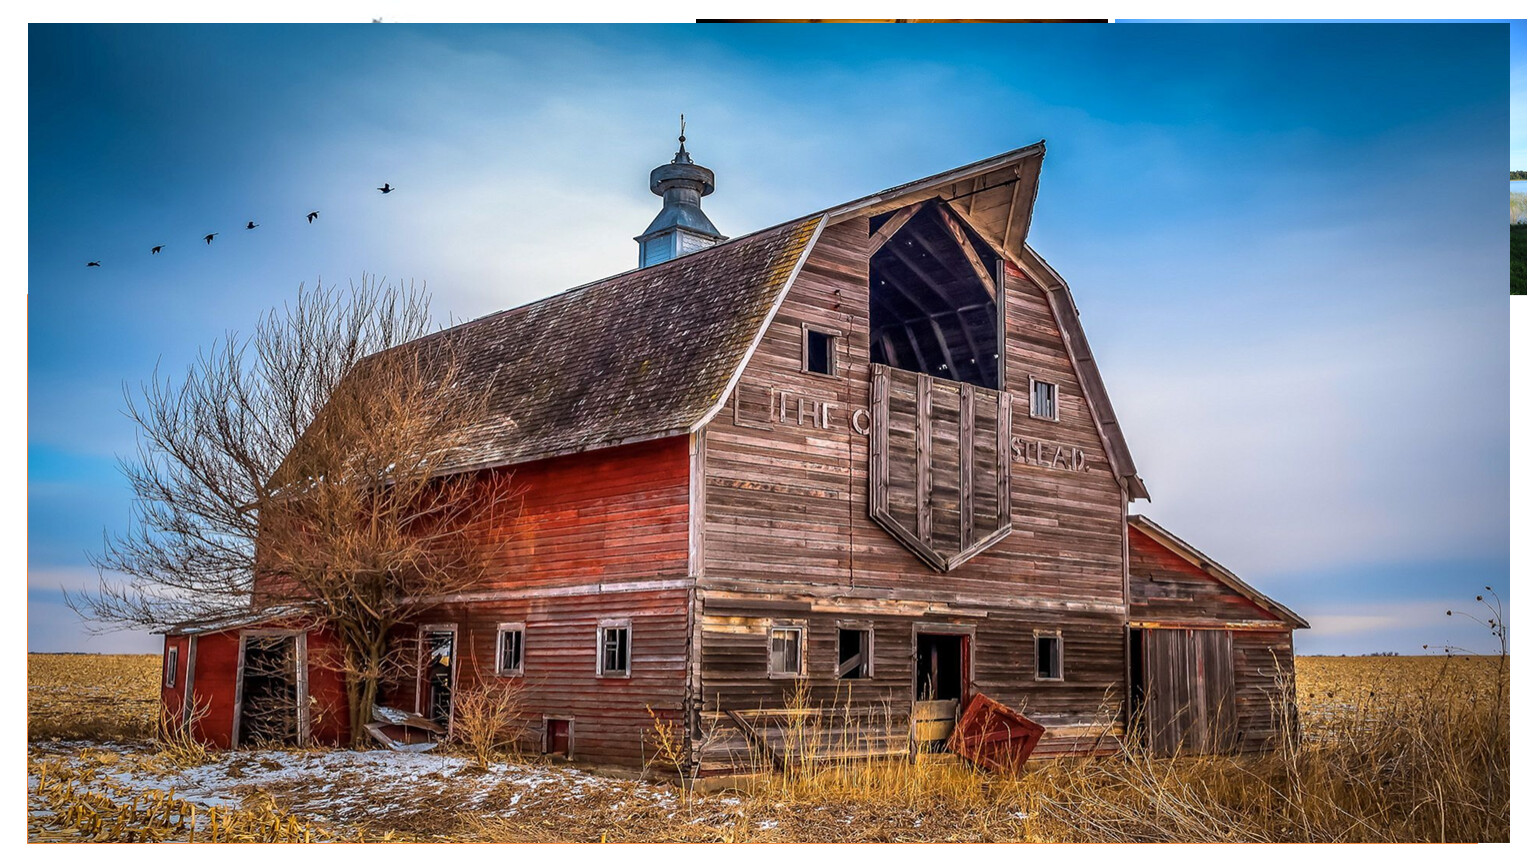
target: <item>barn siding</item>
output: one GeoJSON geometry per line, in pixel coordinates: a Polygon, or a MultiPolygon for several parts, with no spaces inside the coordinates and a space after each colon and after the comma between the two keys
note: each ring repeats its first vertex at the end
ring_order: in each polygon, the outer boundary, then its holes
{"type": "Polygon", "coordinates": [[[1129,527],[1131,583],[1131,620],[1157,626],[1229,629],[1232,638],[1236,713],[1235,750],[1254,751],[1275,746],[1282,728],[1284,705],[1293,705],[1293,672],[1292,627],[1133,525],[1129,527]]]}
{"type": "MultiPolygon", "coordinates": [[[[1011,462],[1012,535],[949,573],[935,573],[869,518],[868,442],[848,425],[852,410],[869,406],[867,219],[857,218],[826,228],[748,365],[729,404],[706,432],[706,503],[701,634],[701,703],[746,711],[783,698],[785,682],[766,679],[765,622],[775,616],[809,620],[810,660],[816,699],[829,699],[836,687],[827,665],[834,658],[835,618],[872,618],[877,624],[878,682],[855,682],[850,695],[862,709],[891,700],[907,714],[912,693],[912,622],[974,623],[975,687],[1010,705],[1020,705],[1082,739],[1100,734],[1092,720],[1121,706],[1124,679],[1124,502],[1043,291],[1014,268],[1007,268],[1007,388],[1013,395],[1013,434],[1084,450],[1089,470],[1075,473],[1011,462]],[[1033,628],[1065,629],[1067,679],[1058,683],[1031,682],[1033,628]],[[804,323],[839,331],[836,379],[801,371],[801,334],[804,323]],[[773,389],[832,406],[830,428],[770,421],[766,405],[773,389]],[[1029,418],[1027,391],[1029,374],[1058,384],[1059,422],[1029,418]]],[[[1063,745],[1047,739],[1038,752],[1057,752],[1063,745]]],[[[697,734],[704,736],[715,717],[702,716],[697,734]]],[[[741,744],[733,740],[718,752],[733,753],[741,744]]]]}
{"type": "Polygon", "coordinates": [[[189,663],[191,637],[184,635],[167,635],[162,646],[160,678],[161,724],[177,724],[181,722],[185,705],[188,685],[187,674],[189,663]],[[165,686],[171,649],[176,649],[178,655],[175,683],[173,687],[165,686]]]}
{"type": "MultiPolygon", "coordinates": [[[[520,687],[521,712],[528,723],[523,744],[537,753],[541,746],[542,719],[546,716],[573,720],[573,757],[578,760],[639,768],[654,751],[644,738],[657,716],[682,726],[689,639],[687,624],[689,589],[680,589],[608,592],[457,604],[438,608],[420,618],[419,625],[457,625],[455,693],[499,683],[520,687]],[[626,619],[632,622],[631,676],[626,678],[597,675],[596,634],[601,620],[626,619]],[[503,623],[524,623],[523,676],[499,678],[494,674],[497,627],[503,623]]],[[[407,710],[422,710],[417,679],[406,679],[390,698],[391,704],[407,710]]],[[[415,639],[416,626],[397,634],[401,640],[415,639]]]]}
{"type": "Polygon", "coordinates": [[[1131,586],[1131,619],[1194,624],[1215,622],[1280,621],[1277,616],[1262,608],[1135,527],[1129,526],[1131,586]]]}
{"type": "Polygon", "coordinates": [[[580,586],[591,583],[687,576],[688,564],[688,486],[690,462],[688,436],[669,438],[516,465],[495,471],[510,474],[520,512],[496,525],[492,541],[500,547],[480,591],[580,586]]]}

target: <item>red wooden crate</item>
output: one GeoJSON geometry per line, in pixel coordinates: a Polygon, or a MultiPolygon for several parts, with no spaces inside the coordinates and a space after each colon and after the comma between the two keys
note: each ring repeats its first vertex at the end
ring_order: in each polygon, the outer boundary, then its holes
{"type": "Polygon", "coordinates": [[[1044,727],[981,693],[975,693],[968,703],[948,743],[948,750],[971,762],[998,773],[1015,774],[1024,764],[1044,734],[1044,727]]]}

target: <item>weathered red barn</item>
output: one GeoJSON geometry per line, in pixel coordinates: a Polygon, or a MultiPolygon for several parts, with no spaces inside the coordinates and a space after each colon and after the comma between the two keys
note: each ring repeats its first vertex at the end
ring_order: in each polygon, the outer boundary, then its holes
{"type": "MultiPolygon", "coordinates": [[[[452,329],[469,360],[464,385],[490,389],[492,416],[459,458],[464,470],[514,473],[524,493],[489,585],[448,599],[402,638],[417,640],[421,664],[416,679],[390,693],[395,706],[451,723],[455,694],[501,678],[518,678],[544,750],[594,762],[639,767],[652,752],[645,738],[655,715],[678,723],[700,774],[732,771],[792,754],[783,718],[807,719],[823,752],[904,753],[946,738],[966,703],[979,692],[1045,726],[1037,754],[1109,752],[1122,745],[1130,708],[1147,707],[1151,740],[1212,750],[1262,746],[1276,728],[1270,704],[1291,672],[1294,616],[1145,520],[1131,523],[1128,503],[1146,497],[1064,280],[1026,244],[1044,149],[1042,142],[726,241],[699,208],[715,179],[683,150],[650,177],[665,207],[639,240],[641,268],[452,329]],[[1208,656],[1190,664],[1172,643],[1181,633],[1208,656]]],[[[252,653],[291,659],[295,733],[330,741],[339,682],[303,668],[306,635],[255,622],[228,622],[173,631],[167,638],[167,711],[182,711],[188,685],[214,702],[201,733],[219,745],[241,741],[252,653]]]]}

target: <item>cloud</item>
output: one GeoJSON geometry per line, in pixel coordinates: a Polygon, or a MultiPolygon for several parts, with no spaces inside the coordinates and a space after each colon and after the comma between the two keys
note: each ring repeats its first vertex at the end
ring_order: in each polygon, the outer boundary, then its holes
{"type": "Polygon", "coordinates": [[[1445,312],[1421,318],[1378,318],[1371,322],[1293,328],[1282,333],[1210,330],[1201,340],[1147,356],[1129,368],[1108,370],[1135,456],[1157,502],[1139,508],[1239,572],[1279,572],[1370,562],[1450,560],[1470,547],[1488,554],[1507,549],[1508,468],[1504,357],[1496,349],[1505,324],[1490,333],[1476,314],[1445,312]]]}

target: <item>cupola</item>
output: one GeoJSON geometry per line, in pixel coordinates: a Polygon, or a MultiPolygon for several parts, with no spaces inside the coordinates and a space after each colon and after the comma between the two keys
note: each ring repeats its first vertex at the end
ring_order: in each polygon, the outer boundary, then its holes
{"type": "Polygon", "coordinates": [[[640,268],[664,262],[714,245],[726,239],[703,212],[700,205],[701,198],[714,192],[714,172],[694,163],[685,148],[685,125],[683,116],[678,150],[671,162],[657,167],[650,173],[650,191],[663,199],[662,209],[642,234],[634,238],[640,245],[640,268]]]}

